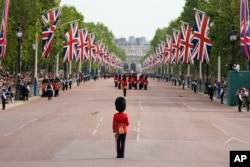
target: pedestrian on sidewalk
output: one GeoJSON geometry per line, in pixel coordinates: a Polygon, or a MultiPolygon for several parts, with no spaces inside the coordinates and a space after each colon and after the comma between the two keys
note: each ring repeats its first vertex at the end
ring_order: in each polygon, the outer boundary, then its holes
{"type": "Polygon", "coordinates": [[[6,95],[4,90],[2,90],[1,98],[2,100],[2,110],[5,110],[6,100],[6,95]]]}
{"type": "Polygon", "coordinates": [[[112,125],[113,131],[115,134],[116,141],[116,145],[117,157],[115,158],[124,158],[125,145],[127,130],[127,126],[129,126],[129,121],[127,113],[124,113],[124,112],[126,108],[126,102],[125,98],[121,97],[118,97],[115,101],[115,105],[116,109],[118,112],[113,115],[113,123],[112,125]]]}
{"type": "Polygon", "coordinates": [[[222,103],[223,105],[224,92],[224,87],[222,85],[220,92],[221,105],[222,103]]]}
{"type": "Polygon", "coordinates": [[[238,111],[241,112],[242,102],[243,98],[242,97],[243,90],[241,89],[240,88],[237,94],[238,98],[238,111]]]}

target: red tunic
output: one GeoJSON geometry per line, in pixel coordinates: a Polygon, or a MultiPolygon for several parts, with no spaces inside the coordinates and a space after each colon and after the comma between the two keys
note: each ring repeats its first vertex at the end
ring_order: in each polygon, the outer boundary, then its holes
{"type": "Polygon", "coordinates": [[[123,113],[115,113],[113,117],[113,122],[112,127],[114,132],[115,131],[117,132],[120,125],[122,125],[125,133],[126,133],[128,132],[127,127],[128,125],[129,127],[129,123],[128,116],[126,113],[122,112],[123,113]]]}
{"type": "Polygon", "coordinates": [[[127,89],[127,82],[126,81],[122,81],[122,87],[123,89],[127,89]]]}

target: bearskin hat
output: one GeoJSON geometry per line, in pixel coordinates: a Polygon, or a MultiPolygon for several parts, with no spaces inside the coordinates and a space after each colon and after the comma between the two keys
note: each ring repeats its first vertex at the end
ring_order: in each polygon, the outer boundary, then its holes
{"type": "Polygon", "coordinates": [[[116,110],[119,112],[124,112],[126,108],[126,102],[125,98],[121,97],[117,97],[119,98],[116,98],[115,103],[116,110]]]}

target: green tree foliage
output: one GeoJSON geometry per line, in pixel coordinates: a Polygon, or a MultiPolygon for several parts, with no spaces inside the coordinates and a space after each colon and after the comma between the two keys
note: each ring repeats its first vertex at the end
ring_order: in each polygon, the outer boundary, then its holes
{"type": "MultiPolygon", "coordinates": [[[[237,36],[237,40],[235,42],[235,62],[240,64],[242,70],[246,70],[246,65],[247,59],[243,58],[241,54],[239,38],[240,38],[239,29],[239,15],[240,9],[239,4],[239,0],[186,0],[186,2],[182,12],[179,18],[173,20],[165,27],[161,29],[157,29],[154,37],[151,43],[151,50],[142,58],[142,62],[144,60],[152,54],[154,50],[162,40],[164,41],[166,34],[171,35],[172,33],[172,28],[179,29],[180,25],[179,21],[181,20],[186,22],[193,26],[195,18],[194,17],[194,8],[198,9],[204,12],[209,17],[212,24],[210,24],[210,31],[209,36],[212,41],[212,48],[210,57],[209,72],[209,76],[217,75],[218,60],[218,56],[221,56],[222,75],[226,76],[228,69],[227,65],[232,62],[232,44],[230,40],[230,34],[232,31],[232,27],[234,27],[237,36]]],[[[199,63],[195,62],[194,66],[191,66],[191,70],[198,69],[199,63]]],[[[202,72],[206,72],[205,64],[202,72]]],[[[186,68],[185,64],[183,67],[186,68]]]]}
{"type": "MultiPolygon", "coordinates": [[[[36,41],[36,33],[38,33],[38,70],[45,69],[49,72],[55,71],[56,57],[57,53],[59,53],[59,67],[60,69],[64,68],[62,52],[63,52],[64,38],[65,33],[69,30],[71,22],[78,20],[79,29],[87,28],[89,33],[95,33],[96,37],[95,41],[102,40],[105,45],[109,48],[109,52],[111,52],[125,62],[125,52],[114,44],[114,40],[115,38],[112,32],[102,23],[84,22],[84,17],[81,13],[77,11],[75,7],[71,6],[63,6],[53,41],[52,49],[49,58],[44,58],[41,56],[42,52],[41,45],[42,47],[41,27],[42,25],[41,20],[42,14],[50,10],[59,6],[58,0],[50,0],[52,1],[44,0],[11,0],[9,8],[9,13],[7,35],[7,49],[5,58],[2,60],[3,68],[9,71],[17,71],[17,47],[18,43],[16,34],[17,32],[17,26],[20,22],[23,34],[22,41],[21,66],[21,71],[28,71],[34,69],[34,57],[35,53],[34,50],[33,45],[36,41]]],[[[0,6],[2,10],[3,8],[4,0],[0,0],[0,6]]],[[[73,68],[76,68],[76,63],[73,62],[73,68]]]]}

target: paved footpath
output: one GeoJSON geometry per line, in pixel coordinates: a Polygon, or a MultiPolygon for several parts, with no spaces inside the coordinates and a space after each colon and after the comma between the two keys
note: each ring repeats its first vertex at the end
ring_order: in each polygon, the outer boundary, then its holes
{"type": "Polygon", "coordinates": [[[115,112],[114,102],[115,98],[122,95],[122,91],[114,87],[113,78],[87,82],[78,86],[74,86],[71,90],[60,92],[60,97],[53,97],[51,101],[46,98],[39,97],[31,98],[25,102],[17,102],[7,105],[5,110],[0,112],[0,166],[7,167],[87,167],[91,166],[98,167],[115,167],[119,166],[151,167],[155,166],[160,167],[224,167],[229,166],[229,150],[250,150],[250,112],[237,112],[237,108],[220,104],[218,100],[210,101],[207,96],[174,86],[170,83],[149,79],[148,90],[128,90],[126,98],[127,102],[127,107],[126,111],[129,116],[130,122],[129,131],[127,137],[125,155],[125,159],[116,159],[115,141],[111,126],[112,122],[112,117],[115,112]]]}

